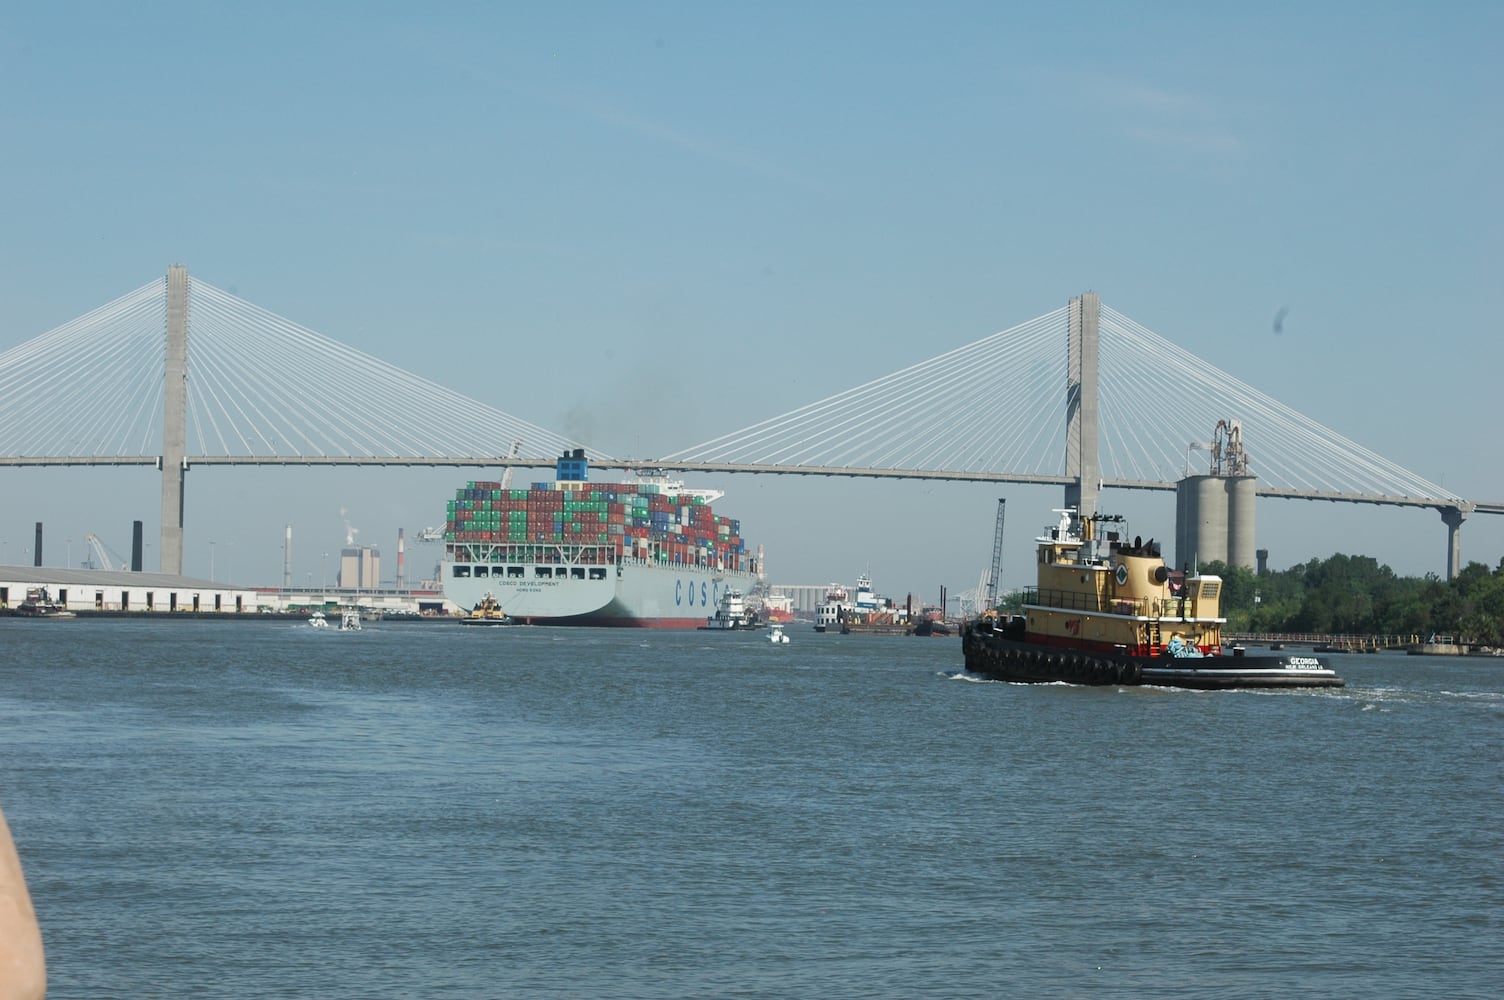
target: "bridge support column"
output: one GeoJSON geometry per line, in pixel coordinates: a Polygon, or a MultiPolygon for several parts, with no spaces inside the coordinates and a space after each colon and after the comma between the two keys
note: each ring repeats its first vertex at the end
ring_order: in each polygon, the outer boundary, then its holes
{"type": "Polygon", "coordinates": [[[1462,524],[1473,510],[1473,504],[1467,504],[1463,506],[1439,508],[1442,518],[1448,529],[1447,570],[1447,579],[1451,580],[1457,577],[1461,569],[1460,529],[1462,524]]]}
{"type": "Polygon", "coordinates": [[[187,352],[188,348],[188,274],[185,265],[172,265],[167,273],[166,330],[166,370],[164,390],[163,452],[161,464],[162,486],[162,514],[159,573],[181,575],[183,562],[184,490],[186,471],[187,352]]]}
{"type": "Polygon", "coordinates": [[[1100,296],[1089,291],[1069,302],[1068,367],[1066,405],[1066,475],[1069,480],[1064,492],[1064,506],[1076,508],[1084,518],[1097,512],[1100,477],[1098,454],[1098,377],[1100,296]]]}

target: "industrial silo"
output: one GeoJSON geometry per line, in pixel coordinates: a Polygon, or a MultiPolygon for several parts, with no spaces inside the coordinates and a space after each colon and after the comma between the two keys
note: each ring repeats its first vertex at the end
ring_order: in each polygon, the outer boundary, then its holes
{"type": "Polygon", "coordinates": [[[1196,548],[1194,528],[1198,521],[1197,497],[1194,478],[1187,478],[1178,481],[1176,489],[1175,543],[1170,564],[1174,567],[1189,566],[1196,548]]]}
{"type": "Polygon", "coordinates": [[[1228,508],[1227,563],[1252,570],[1256,565],[1256,476],[1234,476],[1225,480],[1228,508]]]}
{"type": "Polygon", "coordinates": [[[1177,508],[1175,564],[1180,567],[1194,568],[1201,563],[1228,560],[1228,527],[1229,505],[1225,476],[1191,476],[1177,483],[1177,508]]]}

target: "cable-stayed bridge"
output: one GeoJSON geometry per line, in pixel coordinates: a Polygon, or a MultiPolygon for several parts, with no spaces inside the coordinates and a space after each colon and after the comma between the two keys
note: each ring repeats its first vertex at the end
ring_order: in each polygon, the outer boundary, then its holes
{"type": "Polygon", "coordinates": [[[875,380],[656,459],[626,462],[364,354],[196,279],[176,265],[166,275],[0,355],[0,466],[154,465],[163,471],[161,571],[181,572],[185,475],[194,465],[549,467],[560,452],[582,447],[596,467],[903,478],[1060,485],[1067,504],[1093,511],[1101,489],[1175,490],[1180,478],[1205,471],[1218,422],[1238,421],[1261,497],[1436,508],[1449,528],[1448,572],[1455,575],[1460,561],[1459,527],[1470,513],[1504,513],[1504,503],[1473,503],[1377,455],[1186,352],[1088,294],[1057,310],[875,380]],[[532,455],[514,452],[520,440],[532,455]]]}

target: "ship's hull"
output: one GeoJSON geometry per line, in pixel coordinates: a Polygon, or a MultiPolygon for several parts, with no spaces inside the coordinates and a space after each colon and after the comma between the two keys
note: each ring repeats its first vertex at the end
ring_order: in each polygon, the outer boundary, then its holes
{"type": "Polygon", "coordinates": [[[1138,657],[1033,643],[1003,637],[1000,633],[980,630],[972,624],[962,633],[966,671],[996,680],[1025,683],[1065,683],[1091,685],[1154,686],[1198,689],[1343,687],[1345,683],[1326,663],[1312,656],[1272,656],[1138,657]]]}
{"type": "Polygon", "coordinates": [[[727,588],[745,591],[756,581],[756,573],[728,571],[710,567],[656,564],[643,560],[628,560],[615,564],[581,567],[580,578],[570,575],[539,577],[534,566],[522,565],[520,576],[456,576],[450,563],[443,566],[446,598],[463,607],[472,607],[489,593],[514,621],[525,624],[676,629],[702,629],[715,612],[727,588]]]}

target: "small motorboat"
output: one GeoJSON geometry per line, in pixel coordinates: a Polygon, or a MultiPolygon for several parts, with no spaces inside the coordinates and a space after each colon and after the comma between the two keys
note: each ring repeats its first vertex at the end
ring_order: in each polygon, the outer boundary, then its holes
{"type": "Polygon", "coordinates": [[[339,627],[339,631],[358,631],[362,629],[361,620],[359,612],[351,610],[342,611],[339,627]]]}
{"type": "Polygon", "coordinates": [[[789,638],[784,632],[782,625],[774,623],[770,627],[770,631],[768,637],[769,641],[774,644],[786,644],[790,642],[789,638]]]}
{"type": "Polygon", "coordinates": [[[313,611],[308,618],[308,625],[315,628],[328,628],[329,624],[325,614],[321,611],[313,611]]]}

